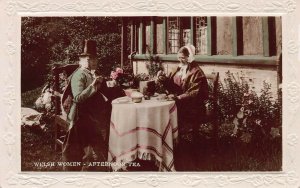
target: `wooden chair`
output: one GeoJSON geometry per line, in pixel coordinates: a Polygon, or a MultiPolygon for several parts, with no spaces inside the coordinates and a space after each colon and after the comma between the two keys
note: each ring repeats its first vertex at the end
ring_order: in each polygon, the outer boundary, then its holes
{"type": "Polygon", "coordinates": [[[193,150],[196,154],[194,155],[198,156],[200,155],[210,157],[213,162],[216,158],[218,151],[219,151],[218,146],[218,131],[219,123],[218,114],[219,110],[218,103],[219,78],[219,72],[214,72],[216,73],[206,74],[207,81],[209,86],[209,98],[206,105],[206,114],[204,119],[203,117],[203,121],[196,125],[193,129],[192,137],[193,139],[193,150]],[[208,128],[211,131],[206,132],[208,128]],[[201,130],[199,133],[199,129],[201,130]]]}
{"type": "Polygon", "coordinates": [[[55,107],[54,128],[55,149],[57,151],[59,147],[61,152],[63,144],[63,142],[65,134],[69,125],[69,124],[66,120],[66,116],[62,115],[61,106],[61,96],[63,91],[60,87],[61,82],[60,77],[60,73],[65,73],[68,77],[77,69],[79,65],[78,64],[74,64],[62,65],[55,64],[52,70],[53,72],[54,79],[53,88],[55,95],[54,101],[55,107]]]}

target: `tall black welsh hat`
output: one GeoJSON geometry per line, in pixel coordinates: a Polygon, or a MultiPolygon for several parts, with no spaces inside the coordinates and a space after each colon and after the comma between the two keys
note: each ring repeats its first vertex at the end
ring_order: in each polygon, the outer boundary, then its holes
{"type": "Polygon", "coordinates": [[[94,40],[84,40],[83,43],[83,53],[80,54],[80,56],[95,56],[97,55],[96,51],[97,53],[96,48],[96,41],[94,40]]]}

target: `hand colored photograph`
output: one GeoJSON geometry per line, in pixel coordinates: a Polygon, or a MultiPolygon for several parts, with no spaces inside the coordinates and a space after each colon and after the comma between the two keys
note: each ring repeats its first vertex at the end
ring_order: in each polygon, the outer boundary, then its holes
{"type": "Polygon", "coordinates": [[[139,171],[156,172],[216,172],[249,171],[253,172],[270,171],[278,172],[282,170],[282,17],[272,16],[199,16],[165,17],[161,16],[127,17],[42,17],[21,17],[21,171],[25,172],[56,171],[135,172],[139,171]]]}

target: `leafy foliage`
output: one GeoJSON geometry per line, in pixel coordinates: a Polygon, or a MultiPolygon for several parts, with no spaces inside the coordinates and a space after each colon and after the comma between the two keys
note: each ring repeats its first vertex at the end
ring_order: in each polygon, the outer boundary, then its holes
{"type": "Polygon", "coordinates": [[[148,54],[147,57],[146,67],[150,76],[150,78],[152,78],[153,79],[156,75],[158,71],[163,70],[162,62],[159,57],[159,56],[154,55],[152,54],[150,49],[149,46],[146,46],[147,54],[148,54]]]}
{"type": "Polygon", "coordinates": [[[39,87],[33,90],[21,93],[21,106],[24,107],[33,108],[35,107],[34,104],[37,99],[41,94],[41,92],[43,88],[44,87],[39,87]]]}
{"type": "Polygon", "coordinates": [[[222,124],[219,132],[221,132],[220,136],[237,136],[242,142],[247,143],[264,139],[272,139],[280,136],[281,128],[281,91],[278,92],[278,98],[274,99],[270,90],[272,86],[268,83],[263,81],[263,87],[259,95],[251,90],[247,82],[243,80],[237,80],[231,72],[227,71],[225,81],[224,79],[224,84],[220,83],[218,92],[219,96],[219,110],[218,117],[222,124]],[[228,134],[224,134],[226,131],[228,134]]]}
{"type": "Polygon", "coordinates": [[[22,72],[22,91],[25,91],[33,89],[43,84],[47,79],[47,74],[49,74],[52,63],[65,64],[76,63],[78,60],[78,55],[83,51],[82,47],[83,47],[82,41],[85,39],[93,39],[97,41],[97,52],[99,67],[101,70],[101,74],[109,75],[112,66],[119,63],[121,46],[121,33],[120,29],[121,19],[117,17],[49,17],[23,17],[22,20],[21,52],[22,72]]]}

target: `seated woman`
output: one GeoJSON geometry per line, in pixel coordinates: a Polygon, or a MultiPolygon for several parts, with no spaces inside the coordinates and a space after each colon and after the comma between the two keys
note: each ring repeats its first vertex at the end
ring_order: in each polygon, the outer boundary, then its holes
{"type": "Polygon", "coordinates": [[[173,94],[173,98],[176,102],[177,107],[178,111],[178,115],[179,131],[183,130],[181,129],[191,128],[195,125],[199,124],[203,118],[205,114],[205,102],[208,98],[208,84],[205,75],[202,70],[197,63],[192,60],[194,60],[194,56],[195,47],[191,45],[187,45],[179,49],[177,56],[180,63],[178,67],[174,70],[167,77],[161,70],[157,74],[157,81],[164,85],[169,93],[173,94]]]}

